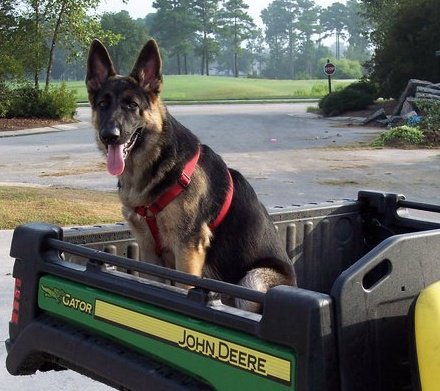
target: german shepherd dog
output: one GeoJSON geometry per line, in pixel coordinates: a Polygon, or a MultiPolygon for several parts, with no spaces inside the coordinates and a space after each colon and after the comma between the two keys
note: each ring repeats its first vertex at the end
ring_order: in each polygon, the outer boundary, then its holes
{"type": "MultiPolygon", "coordinates": [[[[222,158],[205,145],[201,145],[197,137],[170,115],[159,97],[162,84],[162,62],[157,44],[154,40],[149,40],[141,51],[132,71],[128,77],[117,75],[107,50],[99,40],[94,40],[90,46],[86,82],[98,146],[107,158],[107,168],[109,173],[118,177],[118,187],[124,216],[140,246],[142,260],[172,268],[201,277],[213,278],[264,292],[276,285],[296,285],[295,272],[273,224],[249,183],[239,172],[228,168],[222,158]]],[[[261,305],[236,298],[232,305],[254,312],[261,312],[261,305]]]]}

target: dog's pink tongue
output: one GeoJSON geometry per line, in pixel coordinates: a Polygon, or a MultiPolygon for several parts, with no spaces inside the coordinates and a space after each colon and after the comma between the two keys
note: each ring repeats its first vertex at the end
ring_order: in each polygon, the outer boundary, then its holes
{"type": "Polygon", "coordinates": [[[123,155],[123,145],[108,145],[107,162],[107,169],[110,174],[115,176],[119,175],[123,172],[125,167],[125,163],[123,155]]]}

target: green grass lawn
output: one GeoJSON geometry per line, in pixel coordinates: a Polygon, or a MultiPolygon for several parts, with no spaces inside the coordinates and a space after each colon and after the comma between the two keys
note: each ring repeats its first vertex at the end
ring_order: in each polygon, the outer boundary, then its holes
{"type": "Polygon", "coordinates": [[[97,191],[51,187],[40,187],[0,186],[0,229],[12,229],[18,225],[33,221],[41,221],[62,226],[87,225],[101,223],[115,223],[123,220],[119,198],[117,194],[97,191]]]}
{"type": "MultiPolygon", "coordinates": [[[[213,76],[186,75],[184,76],[171,75],[169,76],[164,76],[164,85],[162,94],[162,98],[166,101],[192,101],[229,100],[233,99],[242,100],[261,99],[265,100],[276,99],[305,98],[318,98],[327,94],[328,83],[326,79],[320,80],[281,80],[259,79],[240,78],[213,76]]],[[[78,102],[87,102],[87,92],[83,81],[67,82],[68,87],[76,91],[78,102]]],[[[336,90],[344,86],[353,82],[352,80],[332,80],[333,90],[336,90]]]]}

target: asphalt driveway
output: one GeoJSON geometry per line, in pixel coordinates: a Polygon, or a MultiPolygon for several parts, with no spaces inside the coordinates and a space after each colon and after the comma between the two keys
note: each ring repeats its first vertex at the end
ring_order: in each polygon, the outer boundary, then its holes
{"type": "MultiPolygon", "coordinates": [[[[179,120],[198,135],[202,142],[206,143],[223,156],[229,165],[240,170],[251,182],[264,204],[271,206],[325,201],[329,199],[355,198],[359,189],[372,189],[406,194],[409,198],[429,202],[440,203],[440,172],[439,163],[440,153],[439,149],[407,150],[388,149],[376,150],[363,147],[382,129],[346,125],[351,119],[328,120],[306,113],[307,104],[278,104],[170,106],[169,110],[179,120]]],[[[60,130],[17,137],[4,137],[0,139],[0,183],[17,183],[33,185],[51,185],[114,191],[116,187],[116,179],[107,174],[103,165],[103,159],[95,146],[93,130],[90,125],[90,108],[79,108],[80,123],[60,130]]]]}
{"type": "MultiPolygon", "coordinates": [[[[169,111],[185,125],[194,131],[204,143],[209,144],[222,155],[229,165],[240,170],[249,180],[265,205],[270,206],[322,202],[330,199],[355,198],[359,189],[372,189],[406,194],[409,199],[440,204],[440,149],[408,150],[385,149],[379,150],[364,147],[381,129],[347,126],[348,119],[335,121],[318,118],[305,112],[308,104],[276,104],[265,105],[171,106],[169,111]]],[[[115,192],[117,180],[106,173],[102,157],[95,146],[93,131],[90,125],[90,108],[81,108],[78,113],[81,122],[75,125],[14,134],[0,133],[0,184],[18,184],[75,187],[115,192]]],[[[105,390],[110,388],[70,371],[55,373],[39,373],[33,376],[15,377],[8,374],[3,363],[0,367],[0,384],[2,389],[28,391],[41,389],[46,391],[105,390]]],[[[8,255],[12,231],[0,231],[0,361],[5,362],[6,352],[3,343],[7,335],[12,301],[13,281],[11,277],[13,261],[8,255]]]]}

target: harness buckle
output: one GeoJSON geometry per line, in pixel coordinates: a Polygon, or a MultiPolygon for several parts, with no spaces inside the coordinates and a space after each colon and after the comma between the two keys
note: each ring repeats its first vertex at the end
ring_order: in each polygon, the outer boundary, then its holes
{"type": "Polygon", "coordinates": [[[184,188],[188,187],[191,182],[191,177],[187,174],[184,172],[182,172],[181,175],[178,180],[179,184],[184,188]]]}
{"type": "Polygon", "coordinates": [[[153,210],[152,211],[150,206],[142,206],[140,207],[135,207],[134,209],[137,214],[143,217],[147,220],[148,219],[155,218],[155,214],[153,210]]]}

